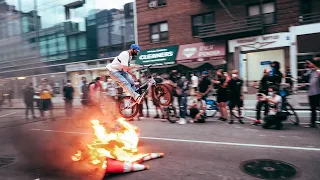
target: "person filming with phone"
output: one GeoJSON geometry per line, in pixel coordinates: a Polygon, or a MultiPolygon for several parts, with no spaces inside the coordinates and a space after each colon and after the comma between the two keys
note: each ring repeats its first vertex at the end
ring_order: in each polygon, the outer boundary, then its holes
{"type": "Polygon", "coordinates": [[[268,116],[267,114],[264,118],[264,124],[261,126],[265,129],[273,128],[278,130],[282,129],[283,123],[282,125],[282,121],[286,120],[286,116],[285,113],[282,113],[281,105],[282,103],[282,97],[277,94],[278,90],[277,87],[273,86],[272,86],[268,88],[268,95],[262,94],[262,93],[257,95],[260,95],[260,101],[265,101],[268,105],[269,109],[268,116]]]}

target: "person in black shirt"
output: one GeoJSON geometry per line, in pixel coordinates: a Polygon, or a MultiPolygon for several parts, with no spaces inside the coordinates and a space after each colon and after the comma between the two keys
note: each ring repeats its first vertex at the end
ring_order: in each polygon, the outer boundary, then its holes
{"type": "Polygon", "coordinates": [[[260,101],[260,100],[262,96],[261,94],[268,95],[268,89],[271,83],[270,81],[270,77],[269,75],[270,71],[269,69],[265,69],[264,72],[263,77],[260,81],[259,89],[257,99],[258,101],[256,107],[256,120],[251,124],[253,125],[257,125],[261,124],[261,110],[264,105],[265,110],[264,113],[265,117],[267,115],[269,110],[268,105],[266,102],[267,101],[260,101]]]}
{"type": "Polygon", "coordinates": [[[242,90],[243,82],[242,80],[238,78],[238,72],[237,70],[233,70],[232,73],[232,77],[228,83],[229,95],[229,102],[230,116],[230,120],[229,124],[233,124],[233,120],[232,111],[234,107],[237,107],[238,109],[239,117],[239,121],[241,124],[245,124],[244,123],[241,119],[241,109],[239,109],[243,106],[242,95],[242,90]]]}
{"type": "Polygon", "coordinates": [[[228,116],[227,110],[226,103],[228,99],[228,92],[227,90],[228,80],[229,82],[228,77],[225,77],[222,69],[221,69],[216,72],[217,77],[215,81],[214,79],[214,84],[218,85],[217,86],[217,101],[219,108],[219,109],[221,116],[218,120],[225,121],[227,120],[227,114],[228,116]]]}
{"type": "Polygon", "coordinates": [[[71,82],[72,81],[68,80],[66,85],[63,89],[64,94],[65,106],[66,115],[69,117],[72,116],[72,105],[74,92],[74,88],[72,87],[71,82]]]}
{"type": "MultiPolygon", "coordinates": [[[[186,120],[185,119],[187,111],[187,99],[189,87],[189,83],[186,77],[184,76],[182,76],[178,82],[177,85],[179,87],[180,91],[179,95],[180,97],[179,107],[180,115],[180,119],[179,124],[181,125],[186,124],[186,120]]],[[[193,121],[189,121],[192,123],[193,123],[193,121]]]]}
{"type": "Polygon", "coordinates": [[[283,75],[280,71],[280,63],[277,61],[273,61],[275,62],[272,62],[271,66],[270,79],[271,85],[276,87],[279,91],[280,88],[279,88],[282,81],[283,75]]]}
{"type": "Polygon", "coordinates": [[[34,88],[32,87],[32,83],[31,83],[27,85],[23,92],[24,92],[24,100],[26,107],[26,111],[25,113],[27,121],[28,119],[28,114],[30,108],[33,118],[37,118],[35,117],[34,108],[34,88]]]}
{"type": "Polygon", "coordinates": [[[204,101],[208,96],[208,94],[212,88],[210,79],[208,77],[208,73],[207,71],[203,71],[202,74],[202,79],[199,84],[199,92],[202,93],[203,97],[202,95],[202,98],[204,101]]]}

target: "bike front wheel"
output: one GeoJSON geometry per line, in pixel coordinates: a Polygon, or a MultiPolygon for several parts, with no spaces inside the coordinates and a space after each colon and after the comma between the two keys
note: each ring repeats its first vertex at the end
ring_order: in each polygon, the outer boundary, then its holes
{"type": "Polygon", "coordinates": [[[162,106],[168,106],[171,104],[173,97],[172,99],[172,95],[170,90],[166,85],[162,84],[158,84],[154,87],[153,88],[153,98],[162,106]]]}
{"type": "Polygon", "coordinates": [[[118,108],[118,114],[122,117],[126,119],[131,119],[135,117],[138,114],[139,110],[138,104],[135,101],[132,97],[127,96],[125,97],[124,97],[119,100],[117,110],[118,108]]]}

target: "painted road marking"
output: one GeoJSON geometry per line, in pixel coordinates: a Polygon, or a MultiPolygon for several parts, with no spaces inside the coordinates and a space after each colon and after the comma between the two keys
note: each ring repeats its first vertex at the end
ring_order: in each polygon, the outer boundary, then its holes
{"type": "MultiPolygon", "coordinates": [[[[181,139],[167,138],[147,137],[140,137],[141,139],[154,140],[166,141],[179,142],[196,143],[207,144],[224,145],[233,146],[252,147],[266,148],[283,149],[299,150],[312,151],[319,151],[320,153],[320,148],[303,147],[291,146],[286,146],[270,145],[256,144],[236,143],[228,142],[208,141],[191,140],[181,139]]],[[[92,134],[92,133],[83,132],[79,132],[61,131],[52,130],[36,129],[29,129],[32,131],[37,131],[50,132],[57,133],[76,134],[81,134],[85,135],[92,134]]]]}
{"type": "Polygon", "coordinates": [[[0,116],[0,118],[12,115],[16,113],[17,112],[13,112],[11,113],[5,114],[0,116]]]}

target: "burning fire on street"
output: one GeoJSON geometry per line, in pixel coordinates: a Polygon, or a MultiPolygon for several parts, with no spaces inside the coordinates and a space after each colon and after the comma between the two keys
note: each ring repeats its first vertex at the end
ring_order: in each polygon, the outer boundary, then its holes
{"type": "Polygon", "coordinates": [[[124,172],[137,171],[149,169],[149,167],[144,165],[138,164],[139,163],[153,159],[163,157],[164,153],[158,153],[142,154],[138,152],[139,132],[138,128],[121,118],[120,118],[115,121],[115,124],[104,124],[98,120],[91,120],[93,131],[94,136],[92,141],[86,145],[86,147],[82,150],[78,150],[75,154],[71,156],[72,161],[77,162],[83,160],[87,160],[90,164],[98,166],[106,170],[107,173],[119,173],[124,172]],[[110,129],[109,126],[114,126],[110,129]]]}

